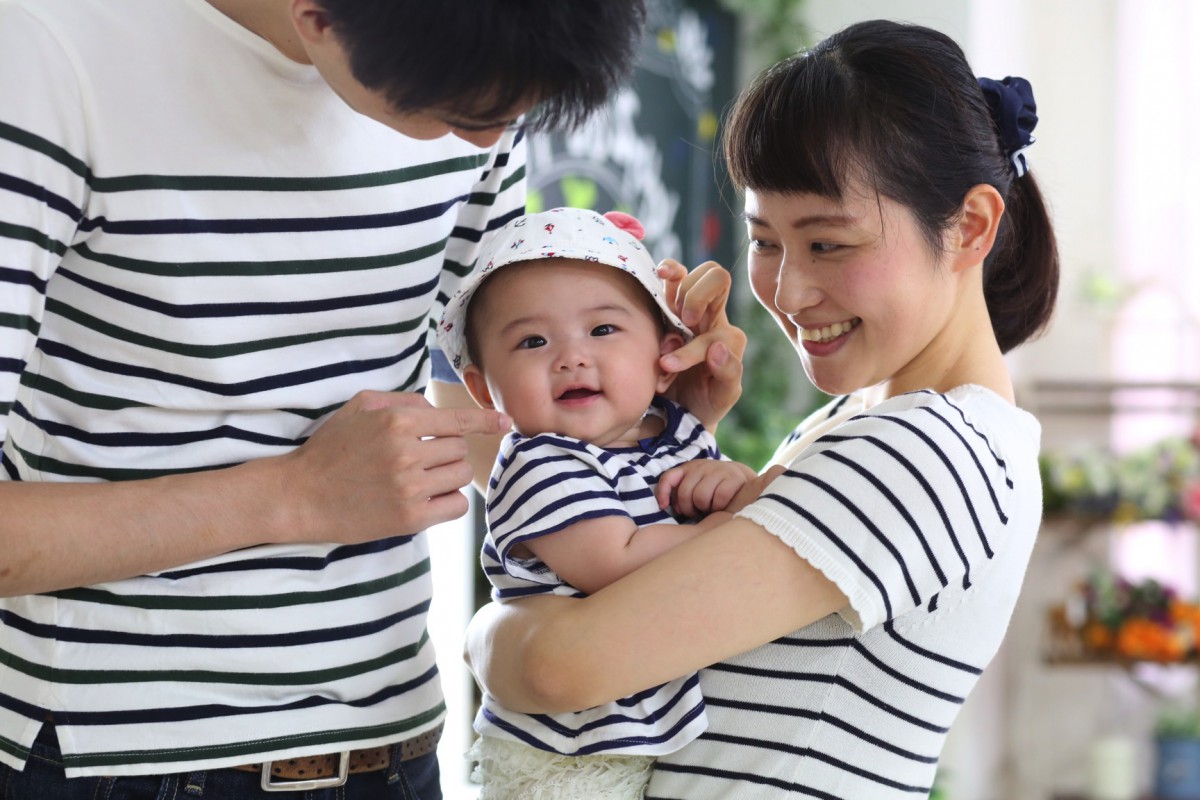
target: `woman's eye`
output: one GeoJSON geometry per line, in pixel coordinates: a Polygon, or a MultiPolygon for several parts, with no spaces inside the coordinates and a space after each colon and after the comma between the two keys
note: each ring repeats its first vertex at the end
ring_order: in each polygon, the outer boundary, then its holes
{"type": "Polygon", "coordinates": [[[525,337],[518,342],[517,349],[533,349],[545,346],[547,342],[544,337],[535,335],[525,337]]]}
{"type": "Polygon", "coordinates": [[[827,254],[835,251],[841,247],[841,245],[828,242],[814,242],[811,246],[812,252],[820,254],[827,254]]]}
{"type": "Polygon", "coordinates": [[[764,252],[770,250],[774,246],[772,243],[762,240],[755,239],[750,241],[751,250],[752,249],[757,252],[764,252]]]}
{"type": "Polygon", "coordinates": [[[606,336],[616,332],[617,329],[615,325],[609,324],[603,324],[597,326],[592,329],[591,334],[593,336],[606,336]]]}

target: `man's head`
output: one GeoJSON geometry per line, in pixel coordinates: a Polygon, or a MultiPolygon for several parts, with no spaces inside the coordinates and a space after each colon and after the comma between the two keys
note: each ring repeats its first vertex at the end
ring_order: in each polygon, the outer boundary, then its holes
{"type": "Polygon", "coordinates": [[[433,138],[451,132],[482,147],[491,144],[514,118],[531,111],[529,124],[536,128],[572,127],[602,105],[632,67],[645,16],[644,0],[608,0],[584,3],[549,0],[443,0],[431,3],[414,0],[290,0],[293,22],[308,55],[329,83],[352,107],[415,138],[433,138]]]}

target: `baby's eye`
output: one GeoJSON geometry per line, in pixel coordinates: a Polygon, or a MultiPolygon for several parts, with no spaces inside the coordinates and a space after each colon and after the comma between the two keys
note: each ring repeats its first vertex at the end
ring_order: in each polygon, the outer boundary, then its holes
{"type": "Polygon", "coordinates": [[[611,324],[602,324],[593,328],[591,332],[591,336],[606,336],[616,332],[617,330],[616,326],[611,324]]]}
{"type": "Polygon", "coordinates": [[[520,340],[517,345],[517,349],[534,349],[544,347],[547,343],[544,337],[537,335],[531,335],[520,340]]]}

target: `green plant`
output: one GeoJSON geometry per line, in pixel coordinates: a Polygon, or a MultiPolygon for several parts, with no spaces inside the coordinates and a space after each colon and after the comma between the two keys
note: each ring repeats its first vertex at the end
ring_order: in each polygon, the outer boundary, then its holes
{"type": "Polygon", "coordinates": [[[812,43],[810,33],[801,20],[805,0],[720,0],[721,5],[730,11],[736,13],[747,27],[749,43],[760,67],[777,61],[795,52],[802,47],[812,43]]]}
{"type": "Polygon", "coordinates": [[[1161,712],[1155,724],[1155,737],[1163,739],[1200,739],[1200,711],[1188,708],[1170,707],[1161,712]]]}
{"type": "Polygon", "coordinates": [[[1040,459],[1044,496],[1044,510],[1047,515],[1062,514],[1111,519],[1118,522],[1157,520],[1175,522],[1187,519],[1200,521],[1200,431],[1190,439],[1173,437],[1123,455],[1094,447],[1071,450],[1046,451],[1040,459]]]}

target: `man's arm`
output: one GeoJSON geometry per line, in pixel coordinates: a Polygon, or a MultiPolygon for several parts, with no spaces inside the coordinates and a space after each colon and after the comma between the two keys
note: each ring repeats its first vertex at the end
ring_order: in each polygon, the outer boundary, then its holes
{"type": "Polygon", "coordinates": [[[469,503],[459,490],[470,482],[473,473],[467,461],[466,434],[497,434],[508,424],[498,412],[479,409],[435,410],[418,394],[364,392],[355,397],[320,427],[306,443],[290,453],[219,470],[117,483],[84,484],[17,482],[0,483],[0,596],[20,595],[86,585],[154,572],[244,547],[271,542],[321,542],[354,543],[415,532],[465,514],[469,503]]]}

